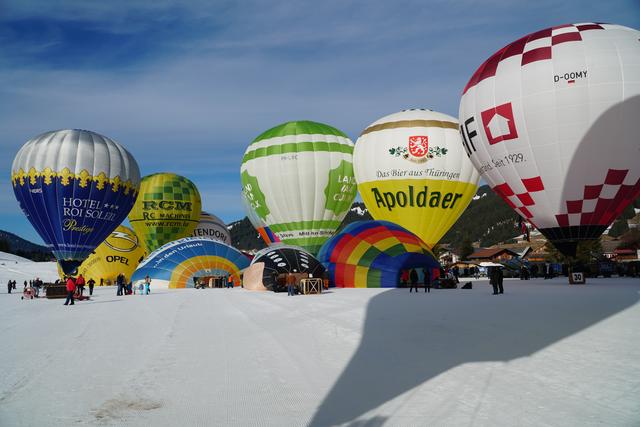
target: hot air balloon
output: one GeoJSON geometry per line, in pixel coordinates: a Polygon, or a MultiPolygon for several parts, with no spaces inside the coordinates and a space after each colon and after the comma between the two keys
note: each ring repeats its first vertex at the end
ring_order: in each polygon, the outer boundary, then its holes
{"type": "Polygon", "coordinates": [[[231,244],[231,237],[228,229],[225,223],[221,219],[214,215],[206,212],[201,212],[200,218],[199,222],[193,232],[191,237],[211,238],[209,239],[220,241],[227,244],[231,244]]]}
{"type": "Polygon", "coordinates": [[[307,121],[286,122],[259,135],[246,150],[241,168],[241,178],[244,194],[254,212],[282,242],[303,247],[314,254],[326,239],[333,234],[348,211],[356,195],[357,188],[353,174],[352,156],[353,144],[344,133],[328,125],[307,121]]]}
{"type": "Polygon", "coordinates": [[[201,198],[196,186],[187,178],[171,173],[158,173],[143,177],[140,186],[140,194],[136,203],[131,210],[129,220],[137,235],[141,238],[148,253],[152,252],[166,243],[191,235],[199,222],[201,211],[201,198]]]}
{"type": "Polygon", "coordinates": [[[392,114],[379,119],[364,130],[356,143],[354,151],[354,171],[360,193],[367,208],[373,218],[392,222],[401,225],[421,238],[424,242],[433,247],[455,222],[466,208],[477,191],[479,174],[464,153],[456,119],[445,114],[423,109],[414,109],[392,114]]]}
{"type": "Polygon", "coordinates": [[[135,285],[144,281],[146,274],[152,279],[152,287],[173,288],[194,288],[194,279],[200,279],[207,278],[211,279],[226,276],[231,276],[235,286],[240,286],[240,271],[249,266],[249,259],[236,249],[221,242],[208,239],[188,237],[168,243],[151,254],[142,262],[134,273],[131,280],[135,285]]]}
{"type": "Polygon", "coordinates": [[[28,141],[18,152],[13,163],[11,177],[15,195],[23,212],[55,256],[65,274],[74,274],[81,263],[122,221],[128,214],[136,199],[140,182],[139,168],[135,160],[127,150],[115,141],[94,132],[74,129],[46,132],[28,141]]]}
{"type": "MultiPolygon", "coordinates": [[[[91,278],[98,284],[110,285],[115,283],[118,274],[122,273],[129,279],[145,255],[144,249],[140,245],[138,238],[130,228],[121,225],[116,228],[107,238],[104,242],[97,247],[94,252],[85,259],[78,269],[78,274],[82,274],[87,280],[91,278]]],[[[60,275],[63,276],[63,271],[59,268],[60,275]]]]}
{"type": "Polygon", "coordinates": [[[328,270],[331,283],[338,287],[364,288],[397,287],[399,283],[400,273],[403,269],[416,268],[420,270],[428,270],[431,278],[438,277],[440,264],[426,244],[418,237],[399,225],[386,221],[357,221],[350,224],[324,244],[318,255],[318,259],[328,270]]]}
{"type": "Polygon", "coordinates": [[[640,144],[636,134],[637,121],[640,115],[640,31],[609,24],[581,23],[548,28],[526,36],[502,48],[477,69],[464,89],[460,105],[460,127],[466,152],[487,183],[519,214],[530,222],[565,254],[574,256],[578,240],[597,238],[640,193],[640,144]]]}
{"type": "Polygon", "coordinates": [[[325,268],[313,255],[298,247],[287,245],[276,245],[272,247],[265,248],[256,253],[250,265],[263,264],[261,283],[267,289],[277,291],[286,291],[286,287],[284,283],[276,283],[276,276],[294,272],[304,274],[308,274],[312,277],[318,278],[322,278],[325,272],[325,268]]]}

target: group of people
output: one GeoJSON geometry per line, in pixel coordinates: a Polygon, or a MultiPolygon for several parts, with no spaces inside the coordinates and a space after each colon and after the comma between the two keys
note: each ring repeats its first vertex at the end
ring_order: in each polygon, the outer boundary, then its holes
{"type": "MultiPolygon", "coordinates": [[[[44,288],[44,282],[39,278],[35,278],[37,279],[27,281],[26,279],[23,283],[23,293],[29,287],[34,288],[36,296],[39,295],[40,289],[44,288]]],[[[13,280],[9,280],[7,283],[7,290],[10,295],[14,289],[16,290],[17,281],[13,280]]]]}
{"type": "Polygon", "coordinates": [[[91,277],[87,282],[81,273],[75,279],[72,275],[65,276],[65,283],[67,295],[64,305],[74,305],[76,299],[84,299],[88,298],[84,296],[85,284],[89,289],[89,295],[92,296],[95,285],[95,281],[91,277]]]}
{"type": "Polygon", "coordinates": [[[10,280],[7,282],[7,286],[8,292],[10,295],[13,289],[15,291],[17,282],[14,280],[10,280]]]}
{"type": "Polygon", "coordinates": [[[138,284],[138,286],[134,287],[131,281],[127,281],[126,277],[124,273],[120,273],[116,278],[117,296],[129,295],[138,293],[140,295],[149,295],[150,291],[151,279],[148,274],[146,275],[143,283],[138,284]]]}
{"type": "MultiPolygon", "coordinates": [[[[416,269],[413,268],[409,270],[402,270],[400,275],[401,285],[406,288],[407,283],[410,283],[410,293],[415,289],[416,293],[418,292],[419,277],[416,269]]],[[[429,293],[432,286],[430,270],[427,268],[422,269],[423,277],[423,283],[425,292],[429,293]]]]}

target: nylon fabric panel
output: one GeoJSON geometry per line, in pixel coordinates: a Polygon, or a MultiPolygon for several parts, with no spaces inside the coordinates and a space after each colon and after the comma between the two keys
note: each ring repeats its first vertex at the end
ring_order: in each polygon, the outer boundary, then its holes
{"type": "Polygon", "coordinates": [[[433,268],[439,267],[439,264],[425,243],[405,229],[387,221],[359,221],[350,224],[338,234],[327,241],[319,251],[318,258],[327,269],[331,282],[340,287],[396,287],[400,268],[404,268],[408,263],[414,266],[433,268]]]}
{"type": "Polygon", "coordinates": [[[139,184],[139,172],[137,164],[131,155],[116,142],[93,132],[81,130],[61,130],[42,134],[30,140],[23,146],[14,159],[11,178],[16,196],[23,211],[67,273],[71,273],[115,228],[128,213],[136,198],[139,184]],[[115,206],[106,203],[114,200],[121,201],[115,206]]]}
{"type": "Polygon", "coordinates": [[[401,225],[416,234],[431,246],[435,245],[454,223],[468,205],[477,190],[479,175],[464,153],[456,119],[444,114],[427,110],[406,110],[382,118],[370,125],[359,138],[354,149],[354,170],[361,196],[374,219],[384,219],[401,225]]]}
{"type": "Polygon", "coordinates": [[[208,239],[188,237],[168,243],[152,253],[139,265],[132,277],[132,282],[137,283],[142,282],[147,274],[153,279],[165,281],[170,288],[183,287],[193,287],[193,277],[200,274],[205,275],[213,273],[217,270],[229,272],[235,274],[234,283],[239,283],[237,274],[249,265],[248,259],[238,250],[221,242],[208,239]]]}
{"type": "Polygon", "coordinates": [[[460,122],[472,123],[470,128],[463,129],[463,135],[474,140],[475,147],[469,158],[482,173],[484,179],[519,213],[555,242],[574,241],[586,238],[596,238],[639,193],[640,166],[637,160],[638,139],[635,135],[635,123],[640,114],[640,51],[638,47],[639,31],[612,24],[594,25],[570,25],[552,28],[536,36],[535,47],[528,42],[520,46],[524,56],[518,54],[498,63],[495,75],[472,78],[460,103],[460,122]],[[549,55],[537,57],[532,62],[520,61],[532,48],[549,44],[549,55]]]}
{"type": "Polygon", "coordinates": [[[346,214],[356,194],[356,188],[352,172],[351,159],[352,143],[340,132],[329,126],[311,122],[289,122],[268,131],[257,138],[247,149],[241,169],[241,179],[243,186],[243,193],[249,207],[280,241],[301,246],[315,253],[326,239],[331,236],[346,214]],[[262,150],[260,155],[251,155],[258,150],[262,150]],[[341,182],[346,175],[347,183],[341,182]]]}

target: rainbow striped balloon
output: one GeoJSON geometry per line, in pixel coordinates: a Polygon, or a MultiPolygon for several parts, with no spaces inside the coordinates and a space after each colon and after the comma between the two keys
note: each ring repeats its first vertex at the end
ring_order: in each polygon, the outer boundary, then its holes
{"type": "Polygon", "coordinates": [[[392,288],[398,286],[400,270],[410,268],[425,268],[431,270],[439,268],[439,263],[427,245],[419,238],[401,226],[385,221],[359,221],[350,224],[341,232],[326,242],[321,249],[317,258],[328,270],[331,283],[338,287],[373,288],[392,288]]]}

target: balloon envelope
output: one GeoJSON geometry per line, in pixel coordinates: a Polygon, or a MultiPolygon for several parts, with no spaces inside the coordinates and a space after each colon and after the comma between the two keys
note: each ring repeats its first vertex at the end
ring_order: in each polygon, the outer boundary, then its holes
{"type": "Polygon", "coordinates": [[[22,210],[57,259],[65,274],[73,274],[82,262],[122,221],[128,214],[136,199],[140,182],[139,170],[136,161],[126,149],[116,142],[95,132],[74,129],[54,131],[41,134],[27,142],[16,155],[12,167],[12,182],[15,195],[22,210]]]}
{"type": "Polygon", "coordinates": [[[140,195],[129,216],[129,220],[137,235],[142,239],[145,249],[150,253],[168,242],[191,235],[200,221],[201,207],[201,199],[197,188],[189,179],[172,173],[159,173],[145,176],[140,185],[140,195]]]}
{"type": "Polygon", "coordinates": [[[456,221],[469,204],[477,190],[479,174],[467,157],[462,147],[457,120],[450,116],[429,110],[419,109],[404,111],[386,116],[371,124],[357,140],[354,151],[354,171],[360,193],[368,210],[375,219],[391,221],[404,227],[418,236],[430,246],[434,246],[456,221]]]}
{"type": "Polygon", "coordinates": [[[240,286],[240,271],[249,266],[249,260],[238,250],[221,242],[209,239],[188,237],[166,244],[148,256],[139,266],[132,276],[132,282],[136,284],[143,282],[147,274],[152,280],[152,287],[187,288],[194,287],[193,279],[210,276],[232,276],[235,286],[240,286]]]}
{"type": "Polygon", "coordinates": [[[528,35],[502,48],[477,69],[465,88],[460,105],[460,120],[465,149],[471,160],[487,182],[515,211],[534,225],[563,252],[573,256],[578,240],[597,238],[640,193],[639,139],[636,134],[637,121],[640,116],[640,32],[622,26],[607,24],[584,23],[550,28],[528,35]]]}
{"type": "MultiPolygon", "coordinates": [[[[85,259],[78,269],[78,274],[82,274],[86,280],[93,279],[97,284],[110,285],[114,284],[117,277],[120,273],[124,274],[126,278],[130,278],[140,262],[145,257],[145,251],[140,245],[138,238],[130,228],[120,225],[107,238],[103,243],[99,245],[89,257],[85,259]]],[[[63,277],[63,272],[59,269],[60,276],[63,277]]]]}
{"type": "Polygon", "coordinates": [[[274,290],[277,288],[275,277],[281,274],[294,273],[306,273],[315,278],[322,278],[325,272],[323,265],[311,254],[299,247],[284,245],[278,245],[276,246],[263,249],[257,253],[251,263],[253,265],[257,263],[264,263],[263,275],[262,282],[267,289],[274,290]]]}
{"type": "Polygon", "coordinates": [[[228,229],[225,223],[221,219],[214,215],[206,212],[201,212],[200,218],[199,222],[193,232],[191,237],[211,238],[209,239],[220,241],[226,244],[231,244],[231,237],[228,229]]]}
{"type": "Polygon", "coordinates": [[[324,244],[318,255],[318,259],[328,270],[331,283],[338,287],[374,288],[383,287],[397,287],[399,282],[400,270],[409,268],[428,269],[431,278],[435,278],[440,265],[427,245],[417,236],[400,226],[386,221],[358,221],[350,224],[324,244]]]}
{"type": "Polygon", "coordinates": [[[245,196],[251,208],[257,215],[283,243],[300,246],[313,253],[317,252],[321,245],[338,227],[351,206],[357,191],[353,174],[352,158],[353,144],[344,133],[328,125],[308,121],[286,122],[259,135],[246,150],[241,168],[241,179],[245,196]]]}

